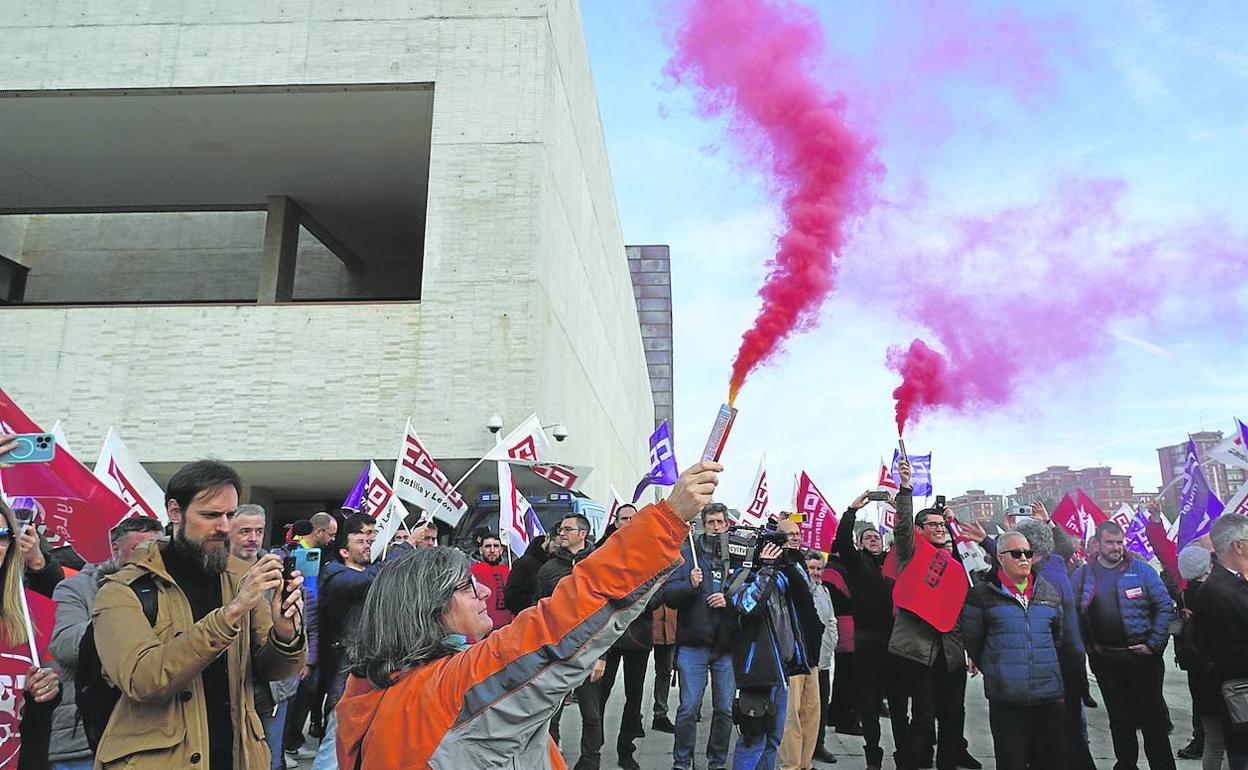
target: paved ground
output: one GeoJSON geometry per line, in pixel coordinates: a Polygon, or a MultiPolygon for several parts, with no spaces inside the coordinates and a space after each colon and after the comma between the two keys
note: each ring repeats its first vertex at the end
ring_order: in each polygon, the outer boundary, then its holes
{"type": "MultiPolygon", "coordinates": [[[[966,734],[972,753],[988,768],[995,769],[988,723],[987,703],[982,693],[982,678],[974,678],[968,683],[966,734]]],[[[1171,737],[1172,748],[1177,751],[1189,741],[1191,720],[1190,701],[1184,674],[1173,667],[1172,660],[1165,680],[1165,692],[1175,730],[1171,737]]],[[[637,759],[645,770],[668,770],[671,766],[672,736],[649,730],[653,678],[652,674],[646,688],[645,710],[647,735],[638,741],[637,759]]],[[[1092,754],[1098,766],[1107,770],[1113,766],[1113,755],[1104,706],[1087,711],[1092,754]]],[[[854,736],[841,736],[829,731],[827,737],[828,748],[838,757],[837,770],[860,770],[865,767],[861,739],[854,736]]],[[[605,723],[606,741],[603,754],[602,770],[612,770],[617,767],[614,747],[623,701],[622,684],[619,680],[608,704],[605,723]]],[[[568,766],[572,767],[578,756],[580,729],[575,707],[564,714],[562,742],[568,766]]],[[[706,770],[704,751],[710,711],[709,686],[704,711],[708,719],[699,724],[698,751],[695,755],[696,768],[706,770]]],[[[1199,760],[1177,761],[1180,770],[1194,770],[1200,766],[1199,760]]],[[[892,752],[891,737],[885,720],[884,737],[886,757],[892,752]]],[[[1093,680],[1092,694],[1100,704],[1104,702],[1093,680]]],[[[677,693],[673,688],[669,701],[673,709],[678,700],[677,693]]],[[[310,760],[299,764],[305,770],[311,766],[310,760]]],[[[1141,746],[1140,767],[1146,766],[1141,746]]],[[[830,768],[834,766],[815,763],[815,767],[830,768]]],[[[886,759],[885,767],[891,767],[891,760],[886,759]]]]}

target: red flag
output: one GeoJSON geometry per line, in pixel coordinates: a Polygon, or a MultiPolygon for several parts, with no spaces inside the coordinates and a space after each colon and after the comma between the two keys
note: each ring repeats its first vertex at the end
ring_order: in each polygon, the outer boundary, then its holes
{"type": "Polygon", "coordinates": [[[815,485],[812,479],[803,471],[799,478],[796,500],[797,512],[803,516],[800,526],[802,537],[802,548],[812,548],[826,553],[830,551],[839,519],[835,511],[815,485]]]}
{"type": "MultiPolygon", "coordinates": [[[[58,447],[53,460],[47,463],[19,464],[0,470],[0,486],[9,497],[28,496],[34,498],[43,508],[42,530],[52,547],[69,544],[88,562],[103,562],[111,557],[109,530],[130,513],[130,507],[103,484],[83,465],[58,447]]],[[[12,400],[4,391],[0,389],[0,431],[16,433],[31,433],[44,432],[12,400]]]]}
{"type": "Polygon", "coordinates": [[[1075,503],[1068,494],[1062,500],[1051,515],[1053,522],[1062,527],[1067,533],[1081,542],[1084,538],[1085,528],[1083,519],[1075,503]]]}
{"type": "MultiPolygon", "coordinates": [[[[20,719],[19,705],[22,701],[28,669],[32,664],[29,645],[24,643],[19,645],[0,645],[0,770],[15,770],[18,766],[21,738],[19,733],[20,719]]],[[[56,604],[50,599],[27,590],[26,598],[35,632],[36,650],[45,666],[51,662],[48,646],[54,625],[56,604]]]]}
{"type": "Polygon", "coordinates": [[[1096,526],[1108,520],[1107,516],[1083,490],[1079,489],[1077,493],[1077,507],[1084,524],[1086,533],[1085,538],[1091,536],[1096,526]]]}

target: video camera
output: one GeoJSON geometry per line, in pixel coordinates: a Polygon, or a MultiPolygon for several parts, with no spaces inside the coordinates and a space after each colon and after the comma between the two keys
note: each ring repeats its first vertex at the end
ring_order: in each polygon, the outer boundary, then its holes
{"type": "Polygon", "coordinates": [[[772,543],[785,550],[777,561],[777,567],[800,561],[800,550],[784,548],[787,542],[787,535],[775,529],[774,524],[764,526],[754,527],[735,525],[724,535],[729,563],[733,570],[743,567],[752,567],[761,563],[761,552],[766,543],[772,543]]]}

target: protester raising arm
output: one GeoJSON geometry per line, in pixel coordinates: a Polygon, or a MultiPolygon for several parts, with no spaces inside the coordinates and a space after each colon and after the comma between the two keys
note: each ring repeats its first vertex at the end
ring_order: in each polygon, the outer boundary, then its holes
{"type": "Polygon", "coordinates": [[[1159,503],[1155,498],[1148,506],[1149,518],[1145,531],[1147,539],[1163,569],[1177,578],[1179,577],[1177,546],[1168,538],[1159,503]]]}
{"type": "Polygon", "coordinates": [[[832,546],[831,552],[840,556],[845,559],[844,563],[847,569],[851,569],[850,563],[858,561],[845,558],[854,554],[855,550],[853,541],[856,524],[856,516],[858,511],[866,505],[869,492],[864,491],[847,507],[838,524],[832,546]]]}
{"type": "Polygon", "coordinates": [[[903,458],[899,461],[900,487],[895,499],[896,516],[894,530],[894,549],[898,570],[913,558],[915,550],[915,533],[911,479],[911,468],[908,460],[903,458]]]}

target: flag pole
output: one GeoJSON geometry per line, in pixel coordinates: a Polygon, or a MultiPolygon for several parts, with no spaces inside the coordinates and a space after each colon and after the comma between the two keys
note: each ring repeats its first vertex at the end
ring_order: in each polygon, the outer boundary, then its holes
{"type": "Polygon", "coordinates": [[[476,461],[469,469],[452,487],[452,492],[458,491],[458,489],[463,482],[479,467],[486,461],[488,454],[486,455],[476,461]]]}
{"type": "Polygon", "coordinates": [[[25,628],[27,634],[30,654],[33,665],[40,667],[40,663],[33,626],[24,587],[19,590],[19,596],[25,628]]]}

